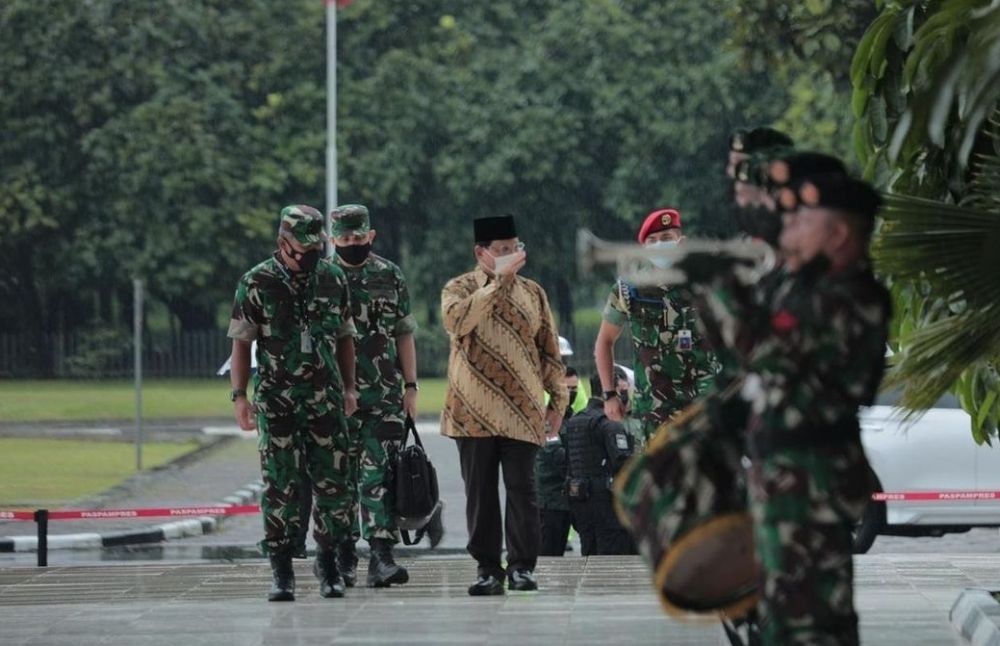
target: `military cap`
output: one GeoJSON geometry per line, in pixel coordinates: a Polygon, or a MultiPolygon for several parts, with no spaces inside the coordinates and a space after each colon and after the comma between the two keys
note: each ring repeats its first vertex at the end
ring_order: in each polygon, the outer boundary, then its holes
{"type": "Polygon", "coordinates": [[[346,235],[366,235],[370,230],[370,222],[369,211],[365,206],[357,204],[339,205],[331,211],[331,221],[332,235],[337,238],[346,235]]]}
{"type": "Polygon", "coordinates": [[[749,154],[768,148],[779,147],[794,147],[794,141],[785,133],[769,127],[758,127],[751,129],[738,129],[731,134],[729,141],[729,147],[730,151],[749,154]]]}
{"type": "Polygon", "coordinates": [[[646,238],[650,235],[666,229],[681,228],[681,216],[680,212],[674,209],[667,208],[654,211],[647,215],[643,222],[638,234],[638,240],[640,244],[644,243],[646,238]]]}
{"type": "Polygon", "coordinates": [[[842,161],[835,157],[821,153],[804,151],[806,152],[791,152],[773,159],[767,165],[767,181],[773,186],[783,186],[795,183],[808,176],[819,174],[847,174],[847,170],[842,161]]]}
{"type": "Polygon", "coordinates": [[[319,211],[309,205],[291,205],[283,208],[280,214],[280,231],[290,233],[302,245],[311,246],[324,241],[323,230],[323,216],[319,211]]]}
{"type": "Polygon", "coordinates": [[[734,179],[739,182],[752,184],[758,186],[766,186],[768,183],[768,170],[771,159],[769,156],[754,154],[736,164],[734,172],[734,179]]]}
{"type": "Polygon", "coordinates": [[[882,204],[882,198],[876,190],[866,182],[854,179],[842,173],[828,173],[811,175],[802,179],[794,187],[795,198],[798,205],[811,208],[828,208],[853,214],[866,222],[868,231],[873,230],[875,217],[882,204]]]}
{"type": "Polygon", "coordinates": [[[516,227],[512,215],[496,216],[478,218],[474,220],[474,237],[476,243],[498,240],[505,240],[517,237],[516,227]]]}

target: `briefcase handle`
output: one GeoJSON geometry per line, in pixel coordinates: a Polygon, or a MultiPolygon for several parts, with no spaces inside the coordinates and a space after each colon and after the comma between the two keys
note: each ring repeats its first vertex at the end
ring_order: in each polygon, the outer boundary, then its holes
{"type": "Polygon", "coordinates": [[[412,432],[416,445],[423,449],[423,444],[417,431],[415,421],[410,415],[406,415],[404,423],[404,436],[402,446],[405,447],[407,443],[409,434],[412,432]]]}

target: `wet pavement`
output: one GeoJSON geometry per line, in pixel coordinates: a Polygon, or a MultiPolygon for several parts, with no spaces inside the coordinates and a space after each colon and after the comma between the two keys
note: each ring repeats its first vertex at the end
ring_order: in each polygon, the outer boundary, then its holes
{"type": "MultiPolygon", "coordinates": [[[[321,599],[308,562],[297,561],[298,601],[279,605],[263,600],[269,580],[269,568],[263,560],[228,564],[125,564],[108,566],[0,569],[0,646],[114,645],[131,646],[225,644],[231,645],[408,644],[662,644],[697,645],[726,643],[715,619],[677,620],[664,615],[649,587],[649,572],[639,557],[542,558],[537,571],[541,590],[536,593],[515,593],[493,598],[470,598],[465,589],[475,576],[475,565],[467,558],[427,556],[400,560],[411,570],[411,583],[386,589],[351,588],[344,600],[321,599]]],[[[948,610],[964,587],[1000,583],[1000,564],[994,557],[967,555],[876,555],[857,558],[857,598],[864,644],[941,646],[963,643],[948,623],[948,610]]]]}
{"type": "MultiPolygon", "coordinates": [[[[439,475],[445,507],[446,540],[435,553],[423,546],[398,549],[399,560],[411,569],[411,584],[387,590],[352,589],[345,600],[321,600],[308,561],[296,561],[300,598],[295,604],[268,604],[264,598],[270,571],[254,547],[262,532],[260,515],[228,517],[210,534],[154,544],[92,550],[53,550],[49,555],[50,569],[34,568],[34,553],[0,553],[0,646],[83,644],[133,645],[264,644],[462,643],[575,644],[726,644],[716,620],[679,621],[664,615],[651,591],[647,566],[637,557],[541,558],[538,570],[541,591],[487,599],[469,598],[465,590],[475,577],[474,563],[462,553],[466,539],[463,490],[454,442],[437,434],[436,424],[420,424],[422,439],[439,475]]],[[[857,600],[864,644],[964,644],[950,626],[947,614],[963,588],[978,586],[1000,590],[1000,534],[993,528],[935,538],[879,537],[870,554],[856,558],[857,600]]],[[[71,506],[103,508],[213,504],[260,477],[253,434],[216,441],[192,459],[140,475],[93,499],[79,501],[71,506]]],[[[53,522],[51,532],[116,531],[151,522],[147,520],[53,522]]],[[[34,533],[34,523],[0,523],[0,534],[34,533]]]]}

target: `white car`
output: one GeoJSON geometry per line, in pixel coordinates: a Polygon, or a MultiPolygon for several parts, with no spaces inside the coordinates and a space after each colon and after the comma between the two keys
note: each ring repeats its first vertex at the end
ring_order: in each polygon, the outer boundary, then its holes
{"type": "Polygon", "coordinates": [[[1000,448],[976,444],[972,438],[970,415],[960,408],[956,399],[950,395],[940,399],[936,406],[912,422],[904,422],[891,397],[880,398],[877,405],[861,410],[862,441],[878,482],[879,491],[855,533],[855,552],[866,552],[878,534],[914,536],[966,531],[973,527],[1000,526],[1000,448]]]}

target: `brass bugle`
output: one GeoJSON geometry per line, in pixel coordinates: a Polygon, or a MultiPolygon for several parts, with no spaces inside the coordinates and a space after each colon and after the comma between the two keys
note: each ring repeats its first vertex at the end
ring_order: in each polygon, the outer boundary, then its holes
{"type": "Polygon", "coordinates": [[[772,248],[764,242],[753,240],[731,240],[685,239],[681,244],[666,248],[647,248],[635,243],[614,242],[599,238],[588,229],[579,229],[577,235],[577,258],[579,271],[583,274],[589,274],[598,266],[615,266],[620,277],[635,286],[647,286],[681,284],[689,281],[683,271],[670,268],[658,268],[651,261],[655,258],[665,258],[675,264],[691,253],[706,253],[717,257],[750,261],[745,280],[753,282],[776,265],[776,257],[772,248]]]}

